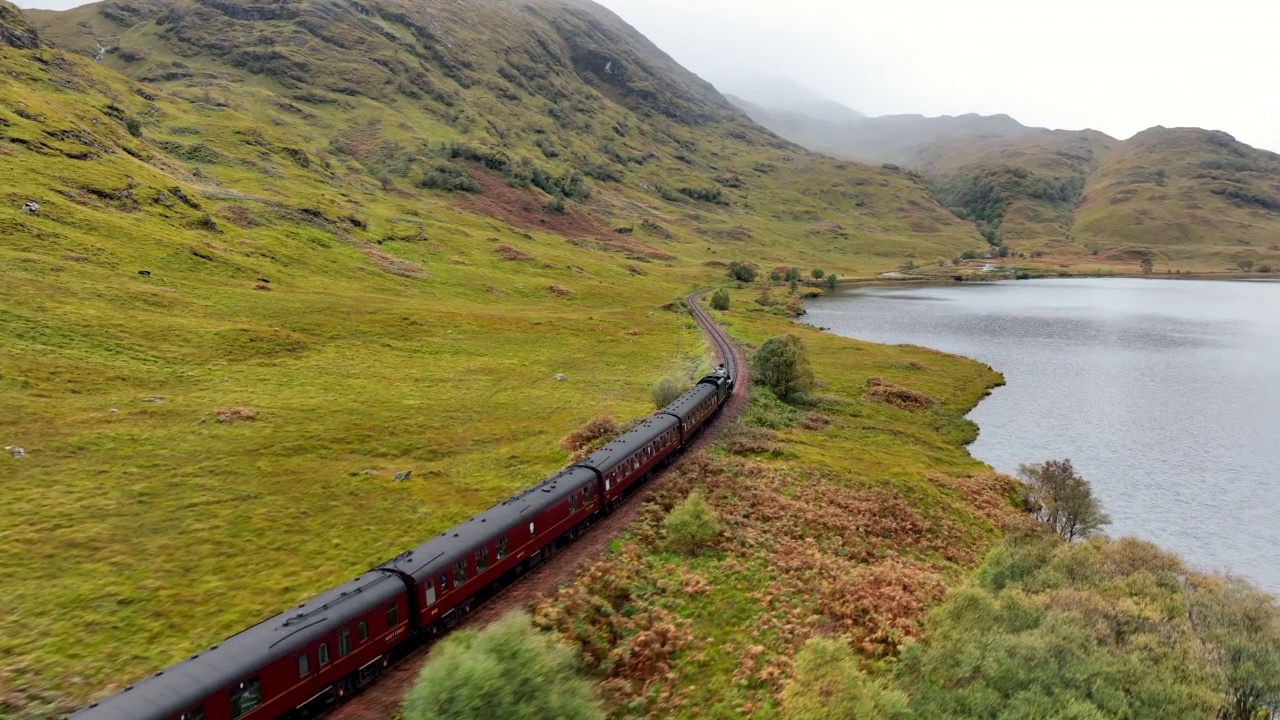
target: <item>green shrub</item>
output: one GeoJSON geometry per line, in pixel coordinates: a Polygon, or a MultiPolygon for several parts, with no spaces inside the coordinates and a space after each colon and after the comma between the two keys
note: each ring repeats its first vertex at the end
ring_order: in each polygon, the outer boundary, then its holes
{"type": "Polygon", "coordinates": [[[713,309],[720,311],[727,311],[730,306],[730,297],[726,289],[722,288],[716,291],[711,297],[710,304],[713,309]]]}
{"type": "Polygon", "coordinates": [[[142,137],[142,129],[141,124],[135,117],[127,117],[124,122],[127,130],[133,137],[142,137]]]}
{"type": "Polygon", "coordinates": [[[563,197],[559,196],[551,197],[544,206],[547,211],[562,214],[567,214],[568,210],[566,203],[563,197]]]}
{"type": "Polygon", "coordinates": [[[796,408],[779,400],[773,392],[766,387],[758,387],[753,389],[750,395],[748,408],[742,417],[744,423],[772,430],[781,430],[793,427],[801,421],[801,412],[796,408]]]}
{"type": "Polygon", "coordinates": [[[758,274],[757,268],[747,263],[739,261],[731,261],[728,266],[728,276],[731,278],[740,282],[751,282],[755,280],[758,274]]]}
{"type": "Polygon", "coordinates": [[[449,162],[438,162],[431,171],[425,174],[418,184],[421,188],[450,192],[461,191],[465,192],[480,193],[482,189],[478,182],[473,178],[464,166],[449,162]]]}
{"type": "Polygon", "coordinates": [[[825,276],[825,271],[820,268],[814,268],[811,272],[812,277],[815,279],[821,279],[825,276]]]}
{"type": "Polygon", "coordinates": [[[577,661],[573,651],[548,634],[537,631],[524,613],[512,613],[481,631],[469,629],[455,632],[434,647],[415,684],[406,697],[403,712],[403,720],[497,720],[511,718],[530,720],[603,720],[605,716],[588,682],[576,673],[577,661]]]}
{"type": "Polygon", "coordinates": [[[683,555],[690,556],[697,555],[720,534],[721,528],[717,518],[700,490],[694,490],[686,499],[672,509],[664,521],[664,528],[668,545],[673,550],[683,555]]]}
{"type": "Polygon", "coordinates": [[[815,379],[804,344],[799,336],[792,334],[772,337],[762,345],[752,359],[752,380],[770,389],[781,400],[788,403],[800,402],[815,386],[815,379]]]}
{"type": "Polygon", "coordinates": [[[651,390],[651,397],[655,407],[659,409],[664,408],[672,403],[684,393],[687,384],[680,377],[668,376],[659,381],[651,390]]]}
{"type": "Polygon", "coordinates": [[[828,290],[833,291],[836,289],[837,285],[838,276],[833,273],[826,275],[825,285],[828,290]]]}
{"type": "Polygon", "coordinates": [[[860,670],[861,660],[853,651],[847,640],[831,637],[815,637],[808,640],[796,656],[794,674],[783,690],[781,717],[791,720],[885,720],[910,717],[906,695],[886,689],[871,680],[860,670]]]}

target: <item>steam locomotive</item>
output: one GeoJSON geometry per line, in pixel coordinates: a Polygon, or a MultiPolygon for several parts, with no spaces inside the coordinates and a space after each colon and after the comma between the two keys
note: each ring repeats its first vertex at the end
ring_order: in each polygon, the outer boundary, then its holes
{"type": "Polygon", "coordinates": [[[546,480],[337,587],[239,633],[214,646],[74,713],[69,720],[292,720],[315,716],[334,702],[365,685],[415,643],[453,628],[472,608],[551,555],[562,544],[576,538],[594,520],[615,508],[636,486],[683,449],[725,403],[734,385],[733,373],[721,366],[660,412],[597,451],[546,480]]]}

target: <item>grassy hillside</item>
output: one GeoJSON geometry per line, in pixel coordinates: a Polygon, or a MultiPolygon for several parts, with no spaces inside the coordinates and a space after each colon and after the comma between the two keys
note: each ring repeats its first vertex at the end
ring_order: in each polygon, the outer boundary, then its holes
{"type": "MultiPolygon", "coordinates": [[[[81,701],[155,670],[370,566],[548,473],[567,459],[558,440],[602,411],[628,418],[648,412],[648,387],[666,375],[692,376],[706,357],[695,327],[669,302],[694,287],[723,282],[726,261],[822,268],[846,276],[890,270],[906,258],[944,256],[984,245],[972,228],[932,201],[912,175],[810,155],[753,125],[615,17],[590,3],[449,2],[248,6],[206,2],[104,3],[64,13],[32,13],[51,48],[0,43],[0,386],[2,445],[24,448],[24,459],[3,455],[5,512],[0,553],[0,703],[25,716],[50,703],[81,701]]],[[[5,38],[31,35],[5,5],[5,38]]],[[[955,392],[972,392],[974,376],[946,375],[955,392]]]]}
{"type": "Polygon", "coordinates": [[[1186,267],[1189,259],[1215,270],[1233,269],[1243,260],[1253,270],[1269,265],[1280,270],[1280,155],[1246,146],[1225,133],[1191,128],[1151,128],[1122,143],[1109,153],[1086,187],[1082,203],[1077,210],[1076,240],[1096,253],[1130,259],[1150,256],[1157,272],[1186,267]]]}

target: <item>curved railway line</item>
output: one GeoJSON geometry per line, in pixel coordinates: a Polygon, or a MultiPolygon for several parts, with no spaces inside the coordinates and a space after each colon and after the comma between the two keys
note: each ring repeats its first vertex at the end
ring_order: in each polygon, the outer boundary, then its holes
{"type": "Polygon", "coordinates": [[[708,430],[739,414],[745,405],[747,378],[741,354],[698,302],[706,290],[687,295],[687,308],[716,354],[717,367],[669,404],[618,437],[558,473],[352,579],[74,713],[72,720],[298,720],[322,716],[345,720],[392,717],[434,641],[460,625],[484,622],[570,581],[579,565],[599,555],[613,538],[636,518],[642,499],[671,467],[680,464],[712,440],[708,430]]]}
{"type": "MultiPolygon", "coordinates": [[[[504,591],[473,611],[460,627],[483,627],[511,611],[526,607],[535,600],[572,581],[578,570],[607,551],[608,545],[635,521],[646,498],[663,480],[666,474],[713,441],[717,430],[738,417],[745,410],[749,382],[748,369],[740,351],[723,330],[697,302],[710,290],[689,294],[685,299],[690,313],[716,355],[716,362],[721,363],[734,374],[735,388],[723,409],[702,434],[667,468],[658,473],[626,503],[598,522],[582,537],[560,550],[558,554],[509,586],[504,591]]],[[[412,686],[429,654],[429,644],[411,652],[358,695],[332,709],[324,715],[325,720],[388,720],[400,709],[405,695],[412,686]]]]}

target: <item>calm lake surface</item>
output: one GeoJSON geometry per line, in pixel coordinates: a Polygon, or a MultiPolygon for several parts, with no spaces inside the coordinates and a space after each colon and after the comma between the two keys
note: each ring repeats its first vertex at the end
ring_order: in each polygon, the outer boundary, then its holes
{"type": "Polygon", "coordinates": [[[998,389],[968,416],[982,428],[971,454],[1004,472],[1015,473],[1019,464],[1068,457],[1093,486],[1113,520],[1107,534],[1140,536],[1177,551],[1195,567],[1239,573],[1272,592],[1280,593],[1280,283],[1107,279],[1070,279],[932,287],[883,287],[847,290],[809,303],[805,321],[843,335],[876,342],[918,344],[982,360],[1004,374],[1009,385],[998,389]]]}

